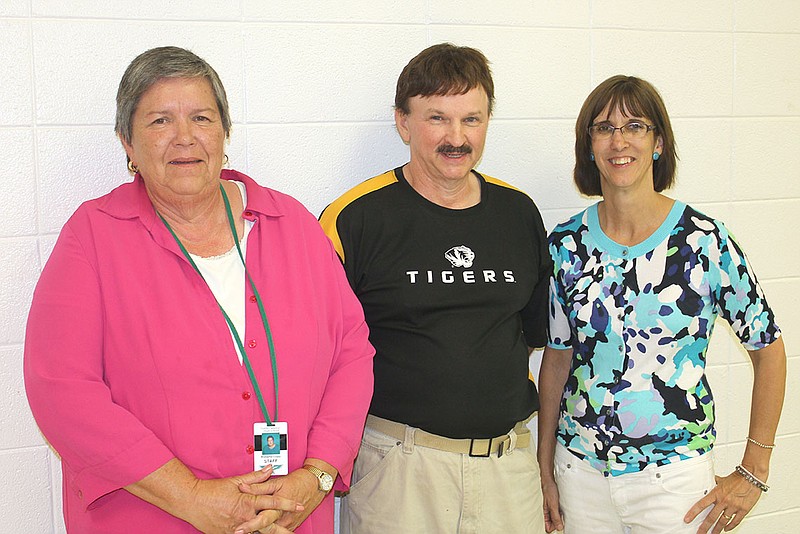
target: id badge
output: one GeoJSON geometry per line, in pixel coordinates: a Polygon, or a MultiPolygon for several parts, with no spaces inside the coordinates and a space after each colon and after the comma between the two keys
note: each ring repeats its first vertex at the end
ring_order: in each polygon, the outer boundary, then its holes
{"type": "Polygon", "coordinates": [[[259,470],[271,464],[273,469],[273,474],[278,475],[288,475],[288,424],[285,422],[274,422],[272,425],[263,422],[254,424],[254,470],[259,470]]]}

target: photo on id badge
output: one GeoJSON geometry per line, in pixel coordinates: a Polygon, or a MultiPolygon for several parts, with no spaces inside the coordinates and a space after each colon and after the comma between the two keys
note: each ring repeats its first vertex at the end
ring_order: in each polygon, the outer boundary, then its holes
{"type": "Polygon", "coordinates": [[[268,465],[272,465],[274,475],[284,475],[288,474],[288,453],[287,440],[288,436],[287,423],[283,422],[276,422],[271,425],[266,423],[254,423],[254,470],[260,470],[268,465]]]}

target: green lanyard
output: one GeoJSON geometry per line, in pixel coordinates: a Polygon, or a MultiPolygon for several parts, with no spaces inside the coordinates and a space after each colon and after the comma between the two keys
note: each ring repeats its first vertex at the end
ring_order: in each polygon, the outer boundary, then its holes
{"type": "MultiPolygon", "coordinates": [[[[223,198],[229,223],[236,247],[248,280],[257,302],[262,321],[267,337],[275,395],[275,419],[278,420],[278,377],[274,345],[272,336],[262,300],[245,264],[228,197],[220,183],[220,188],[223,198]]],[[[230,317],[218,301],[216,301],[229,327],[242,356],[244,364],[246,368],[267,425],[273,425],[271,420],[256,378],[240,337],[230,317]]],[[[173,230],[159,212],[159,216],[176,241],[182,252],[192,266],[205,282],[205,279],[194,261],[173,230]]]]}

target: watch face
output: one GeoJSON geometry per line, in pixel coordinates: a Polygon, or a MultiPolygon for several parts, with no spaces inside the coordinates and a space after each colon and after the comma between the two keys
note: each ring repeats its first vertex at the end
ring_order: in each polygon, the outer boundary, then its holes
{"type": "Polygon", "coordinates": [[[331,490],[333,486],[333,479],[330,474],[325,473],[319,478],[320,482],[320,489],[327,492],[331,490]]]}

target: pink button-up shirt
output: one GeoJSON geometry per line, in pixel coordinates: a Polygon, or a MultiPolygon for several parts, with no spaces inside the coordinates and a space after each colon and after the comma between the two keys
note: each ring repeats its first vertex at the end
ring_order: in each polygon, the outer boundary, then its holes
{"type": "MultiPolygon", "coordinates": [[[[84,203],[65,225],[36,288],[28,323],[25,347],[25,380],[30,406],[43,433],[62,458],[64,513],[68,530],[82,534],[106,532],[195,532],[191,526],[123,490],[176,456],[200,478],[221,478],[253,471],[253,422],[264,421],[245,368],[240,365],[227,325],[209,288],[187,261],[151,204],[140,176],[103,197],[84,203]]],[[[362,311],[345,278],[340,261],[315,218],[293,198],[260,186],[243,174],[225,170],[221,178],[245,182],[248,202],[243,217],[254,222],[247,246],[247,268],[262,296],[274,339],[279,380],[278,420],[288,422],[289,471],[299,468],[307,457],[321,458],[340,470],[335,488],[346,490],[372,391],[372,349],[362,311]]],[[[276,414],[267,338],[249,285],[245,288],[246,326],[243,339],[271,417],[276,414]]],[[[331,534],[333,530],[333,498],[331,494],[296,532],[331,534]]]]}

